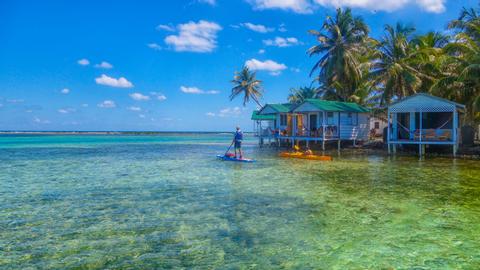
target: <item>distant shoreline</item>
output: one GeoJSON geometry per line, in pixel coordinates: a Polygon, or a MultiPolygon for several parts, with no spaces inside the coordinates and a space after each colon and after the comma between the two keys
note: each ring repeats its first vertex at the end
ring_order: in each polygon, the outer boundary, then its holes
{"type": "MultiPolygon", "coordinates": [[[[173,134],[212,134],[233,133],[233,131],[0,131],[0,135],[150,135],[173,134]]],[[[250,132],[244,132],[247,133],[252,133],[250,132]]]]}

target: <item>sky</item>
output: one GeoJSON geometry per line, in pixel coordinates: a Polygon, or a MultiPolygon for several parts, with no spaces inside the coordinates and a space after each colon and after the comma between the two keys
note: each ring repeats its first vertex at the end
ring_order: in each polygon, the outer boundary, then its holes
{"type": "Polygon", "coordinates": [[[40,1],[2,0],[0,4],[0,130],[66,131],[228,131],[239,125],[249,131],[253,125],[249,118],[256,107],[254,103],[243,106],[241,97],[232,101],[229,99],[234,73],[246,65],[257,72],[257,78],[263,82],[264,94],[262,103],[285,102],[291,87],[309,86],[312,82],[309,72],[318,57],[309,57],[306,51],[316,43],[314,37],[308,34],[308,30],[319,30],[326,16],[335,14],[335,7],[351,7],[355,15],[362,16],[369,26],[373,37],[380,38],[383,34],[384,25],[400,22],[415,26],[419,34],[434,31],[444,32],[447,22],[457,17],[462,7],[478,7],[477,0],[200,0],[156,1],[40,1]]]}

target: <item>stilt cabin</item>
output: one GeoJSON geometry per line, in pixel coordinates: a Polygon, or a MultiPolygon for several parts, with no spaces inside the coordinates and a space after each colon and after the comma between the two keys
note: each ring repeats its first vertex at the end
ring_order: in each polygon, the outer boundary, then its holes
{"type": "Polygon", "coordinates": [[[369,124],[369,110],[355,103],[328,101],[317,99],[308,99],[300,104],[266,104],[258,113],[258,115],[274,115],[274,136],[278,143],[282,141],[289,141],[293,144],[297,141],[304,141],[308,144],[309,141],[322,142],[322,147],[325,148],[325,141],[338,141],[339,146],[341,140],[359,141],[368,140],[369,124]]]}
{"type": "Polygon", "coordinates": [[[459,140],[460,115],[465,112],[465,106],[445,99],[422,93],[419,93],[403,99],[388,106],[388,131],[387,140],[389,152],[395,152],[397,145],[413,144],[419,146],[419,155],[425,154],[425,145],[443,145],[452,146],[454,156],[457,151],[459,140]]]}
{"type": "Polygon", "coordinates": [[[270,139],[274,138],[274,135],[276,115],[274,114],[268,114],[260,115],[257,110],[256,110],[252,112],[251,120],[255,121],[254,122],[253,129],[254,135],[262,139],[262,138],[266,138],[270,139]]]}

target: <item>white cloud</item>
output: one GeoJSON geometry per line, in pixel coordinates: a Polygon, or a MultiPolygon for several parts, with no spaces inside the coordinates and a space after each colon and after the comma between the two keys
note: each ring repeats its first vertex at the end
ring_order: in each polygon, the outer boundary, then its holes
{"type": "Polygon", "coordinates": [[[437,13],[441,13],[445,11],[445,4],[446,0],[417,0],[417,4],[421,7],[428,12],[437,13]]]}
{"type": "Polygon", "coordinates": [[[133,84],[125,78],[123,77],[118,78],[118,79],[110,77],[104,74],[102,74],[101,77],[95,78],[96,83],[98,84],[105,85],[113,87],[122,88],[129,88],[133,87],[133,84]]]}
{"type": "Polygon", "coordinates": [[[116,106],[115,102],[111,100],[106,100],[101,103],[97,104],[98,107],[103,108],[115,108],[116,106]]]}
{"type": "Polygon", "coordinates": [[[196,0],[200,3],[203,3],[208,4],[214,6],[216,5],[216,0],[196,0]]]}
{"type": "Polygon", "coordinates": [[[13,104],[18,103],[22,103],[25,101],[22,99],[7,99],[6,101],[9,103],[15,103],[13,104]]]}
{"type": "Polygon", "coordinates": [[[290,68],[290,70],[296,73],[300,73],[298,72],[302,71],[298,68],[290,68]]]}
{"type": "Polygon", "coordinates": [[[34,117],[33,121],[36,123],[43,124],[49,124],[52,123],[48,120],[43,120],[37,117],[34,117]]]}
{"type": "Polygon", "coordinates": [[[147,44],[148,47],[154,50],[160,50],[162,49],[160,45],[156,43],[151,43],[147,44]]]}
{"type": "Polygon", "coordinates": [[[288,67],[284,64],[280,63],[278,63],[272,60],[260,61],[256,59],[251,59],[246,61],[245,65],[252,70],[270,71],[269,72],[271,75],[276,76],[280,74],[282,70],[284,70],[288,67]]]}
{"type": "Polygon", "coordinates": [[[199,53],[209,52],[213,51],[216,47],[217,41],[217,32],[223,28],[216,23],[203,20],[200,20],[198,23],[191,21],[187,23],[178,25],[179,32],[178,35],[170,35],[165,38],[165,44],[173,46],[174,50],[180,52],[186,51],[193,52],[201,52],[199,53]]]}
{"type": "Polygon", "coordinates": [[[281,32],[287,32],[287,29],[285,28],[285,24],[281,23],[283,24],[280,24],[279,28],[278,26],[278,31],[281,32]]]}
{"type": "Polygon", "coordinates": [[[89,104],[83,103],[85,104],[80,105],[83,107],[89,107],[89,104]]]}
{"type": "Polygon", "coordinates": [[[232,108],[228,107],[230,108],[225,108],[221,110],[220,111],[218,114],[219,117],[235,117],[239,116],[242,112],[241,108],[239,107],[234,107],[232,108]]]}
{"type": "Polygon", "coordinates": [[[146,115],[142,114],[137,115],[141,118],[145,118],[145,116],[146,115]]]}
{"type": "Polygon", "coordinates": [[[126,108],[129,110],[134,111],[141,111],[141,108],[139,107],[133,106],[131,106],[126,108]]]}
{"type": "Polygon", "coordinates": [[[183,92],[189,94],[219,94],[220,92],[216,90],[213,90],[205,91],[196,87],[191,87],[181,86],[180,89],[183,92]]]}
{"type": "Polygon", "coordinates": [[[445,11],[445,6],[446,0],[245,0],[249,3],[257,10],[272,9],[276,9],[289,10],[297,13],[306,14],[312,13],[315,8],[318,8],[318,5],[330,7],[342,7],[361,8],[376,11],[380,10],[383,11],[395,11],[409,4],[413,4],[418,6],[427,12],[436,13],[441,13],[445,11]]]}
{"type": "Polygon", "coordinates": [[[162,30],[171,32],[175,31],[175,28],[174,27],[170,25],[161,24],[157,26],[156,29],[156,30],[160,31],[162,30]]]}
{"type": "Polygon", "coordinates": [[[73,108],[62,108],[58,110],[59,113],[66,114],[71,113],[77,111],[73,108]]]}
{"type": "Polygon", "coordinates": [[[275,30],[274,28],[270,28],[260,24],[254,24],[247,22],[245,23],[240,24],[240,25],[246,28],[256,32],[263,33],[273,32],[275,30]]]}
{"type": "Polygon", "coordinates": [[[247,2],[251,4],[255,10],[274,9],[289,10],[297,13],[304,14],[308,14],[313,12],[313,8],[309,0],[247,0],[247,2]]]}
{"type": "Polygon", "coordinates": [[[258,52],[258,54],[264,54],[265,52],[265,50],[264,49],[260,49],[258,52]]]}
{"type": "Polygon", "coordinates": [[[284,38],[280,37],[276,37],[276,38],[272,40],[272,39],[263,40],[263,43],[268,46],[286,47],[302,44],[296,38],[292,37],[284,38]]]}
{"type": "Polygon", "coordinates": [[[114,68],[112,67],[114,66],[109,63],[105,61],[103,61],[99,64],[96,64],[95,66],[96,68],[109,69],[114,68]]]}
{"type": "Polygon", "coordinates": [[[167,98],[164,94],[157,92],[150,92],[151,95],[156,97],[157,100],[162,101],[166,100],[167,98]]]}
{"type": "Polygon", "coordinates": [[[89,60],[84,58],[77,61],[77,62],[79,65],[86,66],[90,64],[89,60]]]}
{"type": "Polygon", "coordinates": [[[62,94],[69,94],[70,92],[71,91],[67,88],[65,88],[60,91],[62,94]]]}
{"type": "Polygon", "coordinates": [[[237,117],[241,115],[244,110],[243,108],[243,111],[240,107],[236,106],[238,107],[228,107],[220,110],[218,113],[210,112],[205,113],[206,116],[211,117],[237,117]]]}
{"type": "Polygon", "coordinates": [[[416,4],[427,12],[438,13],[445,11],[445,5],[446,0],[315,0],[316,3],[320,5],[325,6],[341,7],[345,6],[355,8],[361,8],[371,10],[394,11],[399,9],[403,7],[408,4],[416,4]]]}
{"type": "Polygon", "coordinates": [[[140,93],[132,93],[128,95],[130,96],[130,97],[135,100],[140,101],[145,101],[150,100],[150,97],[146,95],[144,95],[140,93]]]}

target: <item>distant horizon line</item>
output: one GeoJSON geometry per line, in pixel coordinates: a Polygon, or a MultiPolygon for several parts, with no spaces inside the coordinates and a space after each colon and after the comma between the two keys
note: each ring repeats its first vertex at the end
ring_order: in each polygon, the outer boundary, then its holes
{"type": "MultiPolygon", "coordinates": [[[[106,131],[84,130],[70,131],[66,130],[62,131],[56,130],[40,130],[42,131],[34,130],[0,130],[0,134],[58,134],[68,134],[77,133],[100,134],[104,134],[127,133],[232,133],[235,131],[176,131],[150,131],[144,130],[146,131],[122,130],[110,130],[106,131]]],[[[244,131],[248,133],[253,133],[253,131],[244,131]]]]}

